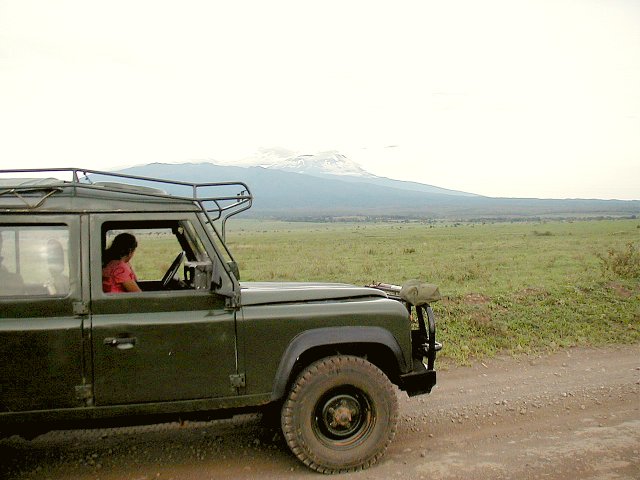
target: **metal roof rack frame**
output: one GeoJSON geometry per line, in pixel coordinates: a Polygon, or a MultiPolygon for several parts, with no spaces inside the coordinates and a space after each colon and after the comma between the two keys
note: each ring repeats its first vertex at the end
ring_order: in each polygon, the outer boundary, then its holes
{"type": "Polygon", "coordinates": [[[178,199],[192,202],[198,206],[218,236],[220,236],[213,222],[221,220],[221,240],[225,240],[226,220],[250,208],[253,198],[248,186],[242,182],[214,182],[196,183],[80,168],[43,168],[41,169],[0,169],[0,196],[12,195],[21,200],[26,210],[33,210],[41,206],[52,196],[64,190],[78,191],[76,189],[107,191],[152,198],[178,199]],[[215,187],[224,188],[238,187],[239,191],[234,195],[206,195],[204,190],[215,187]],[[11,184],[11,178],[5,178],[9,174],[35,174],[39,178],[15,178],[19,183],[11,184]],[[191,193],[183,195],[170,194],[162,189],[166,187],[188,189],[191,193]],[[55,178],[40,178],[42,174],[60,174],[65,173],[71,176],[71,180],[62,180],[55,178]],[[36,203],[30,203],[23,195],[41,192],[41,196],[36,199],[36,203]],[[117,180],[131,180],[138,183],[124,183],[117,180]]]}

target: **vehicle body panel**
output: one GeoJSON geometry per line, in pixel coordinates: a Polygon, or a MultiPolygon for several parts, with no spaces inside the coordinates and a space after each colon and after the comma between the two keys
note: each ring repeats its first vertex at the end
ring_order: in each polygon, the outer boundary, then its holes
{"type": "MultiPolygon", "coordinates": [[[[66,292],[62,294],[51,294],[45,290],[40,291],[28,285],[28,278],[23,281],[30,294],[5,298],[0,309],[0,407],[0,411],[25,411],[38,409],[75,407],[82,403],[76,398],[75,388],[83,382],[83,344],[82,337],[83,319],[75,314],[73,305],[81,300],[81,280],[74,276],[67,284],[66,292]]],[[[51,215],[37,219],[24,215],[17,215],[9,218],[0,218],[0,230],[7,239],[14,235],[19,239],[31,229],[35,229],[33,239],[47,241],[46,235],[55,229],[62,228],[68,231],[68,249],[66,261],[71,271],[79,271],[81,261],[79,235],[79,218],[69,215],[51,215]]],[[[19,254],[26,265],[35,262],[43,262],[44,258],[39,255],[39,248],[19,254]]]]}
{"type": "Polygon", "coordinates": [[[219,301],[211,294],[205,292],[198,295],[184,295],[141,300],[133,298],[120,298],[110,307],[122,306],[125,311],[127,304],[136,303],[137,307],[131,313],[109,314],[100,313],[99,301],[93,303],[96,307],[92,315],[92,340],[94,371],[94,392],[96,405],[111,405],[157,401],[171,401],[228,396],[236,393],[229,385],[229,376],[236,373],[235,334],[235,314],[224,309],[224,301],[219,301]]]}
{"type": "MultiPolygon", "coordinates": [[[[331,296],[325,296],[325,301],[311,301],[285,302],[289,296],[275,289],[271,293],[271,302],[251,307],[251,290],[242,290],[242,317],[238,322],[239,345],[244,358],[250,358],[243,367],[246,373],[247,393],[261,393],[272,392],[278,369],[282,356],[295,338],[306,331],[318,329],[337,329],[349,326],[358,326],[362,328],[360,342],[373,342],[365,333],[363,329],[376,327],[390,332],[395,344],[401,353],[400,360],[404,370],[411,356],[410,324],[407,311],[400,303],[376,296],[336,300],[331,300],[331,296]],[[244,306],[247,299],[250,306],[244,306]]],[[[314,296],[322,296],[322,289],[316,287],[311,290],[314,296]]],[[[353,343],[355,338],[344,336],[344,343],[353,343]]],[[[265,292],[260,292],[261,302],[267,301],[265,292]]],[[[346,295],[351,290],[347,287],[339,289],[346,295]]],[[[353,287],[354,295],[364,289],[353,287]]],[[[332,345],[338,345],[339,341],[332,341],[332,345]]],[[[318,345],[307,345],[311,348],[318,345]]],[[[329,341],[328,335],[324,340],[329,341]]],[[[303,290],[296,293],[302,294],[303,290]]]]}

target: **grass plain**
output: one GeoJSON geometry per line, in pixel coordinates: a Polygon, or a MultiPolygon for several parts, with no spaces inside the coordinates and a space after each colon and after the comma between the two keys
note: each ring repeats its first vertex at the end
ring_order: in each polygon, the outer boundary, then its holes
{"type": "MultiPolygon", "coordinates": [[[[439,285],[443,299],[432,306],[437,316],[438,338],[445,345],[439,359],[458,364],[468,363],[470,359],[501,354],[536,353],[574,346],[591,346],[640,342],[640,220],[597,220],[469,224],[387,223],[309,223],[233,219],[227,226],[227,243],[239,265],[242,281],[327,281],[364,285],[376,282],[399,284],[414,278],[439,285]]],[[[150,236],[139,237],[139,247],[132,263],[140,279],[159,279],[180,249],[172,236],[150,236]]]]}
{"type": "Polygon", "coordinates": [[[640,220],[600,220],[464,224],[388,223],[314,223],[240,220],[234,219],[228,224],[227,242],[239,265],[242,280],[289,281],[332,281],[363,285],[375,282],[399,284],[414,278],[439,285],[443,300],[433,306],[438,319],[438,338],[445,345],[440,358],[458,364],[467,363],[471,357],[480,358],[497,354],[537,353],[567,347],[640,342],[640,220]],[[610,268],[617,262],[626,263],[626,269],[610,268]]]}

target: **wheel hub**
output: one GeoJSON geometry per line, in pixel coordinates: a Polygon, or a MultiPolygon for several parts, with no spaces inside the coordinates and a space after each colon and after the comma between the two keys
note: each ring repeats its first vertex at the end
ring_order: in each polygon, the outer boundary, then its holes
{"type": "Polygon", "coordinates": [[[354,409],[350,409],[346,404],[346,401],[342,401],[342,403],[337,409],[329,408],[328,413],[333,416],[333,421],[329,424],[334,428],[339,426],[342,427],[348,427],[351,423],[353,416],[358,412],[354,409]]]}
{"type": "Polygon", "coordinates": [[[362,422],[361,406],[359,400],[352,396],[347,394],[341,394],[333,397],[327,400],[322,408],[322,416],[325,427],[330,435],[337,437],[347,437],[355,432],[360,426],[362,422]]]}

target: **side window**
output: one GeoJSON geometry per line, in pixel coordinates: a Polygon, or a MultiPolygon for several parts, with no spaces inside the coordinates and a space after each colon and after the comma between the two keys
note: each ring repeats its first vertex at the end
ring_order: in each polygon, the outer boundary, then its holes
{"type": "Polygon", "coordinates": [[[5,225],[0,227],[0,296],[66,296],[69,292],[69,231],[67,226],[61,225],[5,225]]]}
{"type": "Polygon", "coordinates": [[[191,223],[186,220],[174,221],[112,222],[103,223],[103,256],[102,260],[103,272],[103,291],[107,293],[127,292],[131,286],[125,284],[127,279],[135,279],[136,287],[143,291],[201,289],[202,282],[196,282],[195,270],[201,270],[202,265],[211,265],[211,262],[191,223]],[[115,248],[119,242],[125,245],[121,248],[115,248]]]}
{"type": "Polygon", "coordinates": [[[171,262],[178,252],[182,251],[180,244],[170,228],[157,228],[155,229],[146,229],[142,230],[130,229],[123,230],[119,229],[108,230],[106,234],[106,245],[111,247],[115,238],[122,233],[127,233],[134,236],[137,244],[134,254],[129,262],[138,280],[142,282],[156,280],[160,280],[170,265],[171,262]]]}

